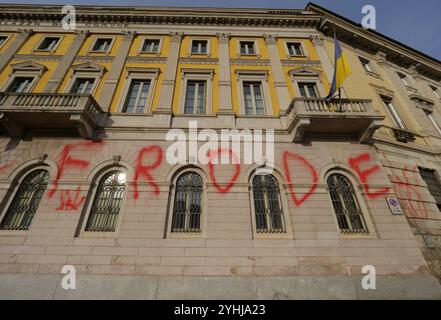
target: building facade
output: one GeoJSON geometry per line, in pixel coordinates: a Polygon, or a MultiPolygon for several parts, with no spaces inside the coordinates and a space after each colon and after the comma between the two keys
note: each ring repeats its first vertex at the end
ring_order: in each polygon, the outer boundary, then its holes
{"type": "Polygon", "coordinates": [[[0,194],[0,297],[5,298],[250,298],[280,299],[301,298],[441,298],[441,183],[439,179],[441,143],[441,62],[373,31],[369,31],[313,3],[302,10],[138,8],[76,6],[76,29],[62,29],[63,14],[60,6],[0,5],[0,194]],[[353,71],[346,81],[340,98],[324,102],[333,73],[333,28],[353,71]],[[375,291],[362,288],[363,267],[374,266],[377,279],[375,291]],[[76,290],[65,290],[62,285],[68,264],[76,270],[76,290]],[[266,155],[255,162],[259,147],[254,144],[251,152],[244,147],[248,138],[259,141],[262,132],[266,155]],[[224,132],[231,142],[238,137],[243,140],[240,150],[220,142],[224,132]],[[223,155],[235,160],[223,165],[220,159],[223,155]],[[271,166],[271,173],[258,173],[271,166]]]}

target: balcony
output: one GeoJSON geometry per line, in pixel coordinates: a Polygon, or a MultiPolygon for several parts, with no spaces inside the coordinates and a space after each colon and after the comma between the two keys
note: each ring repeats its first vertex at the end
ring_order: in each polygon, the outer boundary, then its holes
{"type": "Polygon", "coordinates": [[[335,136],[355,138],[359,141],[364,143],[369,141],[376,129],[380,127],[385,117],[381,115],[374,110],[370,100],[362,99],[333,99],[329,103],[319,98],[294,98],[287,111],[288,127],[294,142],[303,142],[306,136],[326,137],[335,136]]]}
{"type": "Polygon", "coordinates": [[[101,116],[105,114],[91,95],[87,94],[45,93],[0,93],[0,125],[7,134],[13,137],[22,137],[28,129],[34,132],[57,134],[80,134],[83,138],[90,139],[93,137],[101,116]]]}

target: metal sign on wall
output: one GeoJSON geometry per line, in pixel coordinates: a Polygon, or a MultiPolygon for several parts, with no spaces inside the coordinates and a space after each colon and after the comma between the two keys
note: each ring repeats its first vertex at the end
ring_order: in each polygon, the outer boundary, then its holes
{"type": "Polygon", "coordinates": [[[386,199],[392,214],[395,215],[402,215],[403,213],[403,211],[400,205],[399,200],[395,197],[386,197],[386,199]]]}

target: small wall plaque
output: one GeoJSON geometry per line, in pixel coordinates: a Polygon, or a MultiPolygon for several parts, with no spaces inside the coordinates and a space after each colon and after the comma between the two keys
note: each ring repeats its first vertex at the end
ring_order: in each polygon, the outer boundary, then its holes
{"type": "Polygon", "coordinates": [[[392,214],[395,215],[402,215],[403,213],[403,211],[400,205],[399,200],[395,197],[387,197],[386,199],[392,214]]]}

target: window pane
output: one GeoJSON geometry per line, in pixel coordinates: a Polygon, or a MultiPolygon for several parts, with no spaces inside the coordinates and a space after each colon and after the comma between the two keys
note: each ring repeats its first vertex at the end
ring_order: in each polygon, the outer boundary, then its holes
{"type": "Polygon", "coordinates": [[[0,227],[3,230],[28,230],[28,229],[37,210],[45,190],[46,190],[49,179],[49,173],[45,170],[35,170],[27,175],[20,184],[20,185],[5,215],[0,227]]]}
{"type": "Polygon", "coordinates": [[[358,203],[354,189],[350,181],[344,176],[340,174],[332,174],[327,181],[329,192],[335,212],[340,230],[342,233],[368,233],[368,230],[358,203]]]}
{"type": "Polygon", "coordinates": [[[28,92],[30,88],[30,86],[34,78],[30,77],[16,77],[10,85],[8,89],[6,90],[9,92],[28,92]]]}
{"type": "Polygon", "coordinates": [[[197,89],[198,98],[197,102],[198,114],[204,114],[205,112],[205,100],[206,94],[205,85],[205,81],[200,81],[202,82],[198,82],[198,91],[197,89]]]}
{"type": "Polygon", "coordinates": [[[112,40],[110,39],[97,39],[93,48],[94,51],[107,51],[109,47],[112,40]]]}
{"type": "Polygon", "coordinates": [[[147,39],[149,40],[145,40],[143,46],[142,51],[145,52],[158,52],[159,47],[159,43],[160,41],[155,39],[151,40],[147,39]]]}
{"type": "Polygon", "coordinates": [[[108,232],[114,232],[120,210],[126,187],[126,174],[119,171],[112,171],[102,177],[98,185],[90,214],[86,226],[85,231],[108,232]]]}
{"type": "Polygon", "coordinates": [[[286,232],[283,217],[283,212],[281,208],[280,199],[280,190],[277,181],[273,175],[256,175],[253,179],[253,194],[256,224],[256,231],[259,233],[265,233],[286,232]]]}
{"type": "Polygon", "coordinates": [[[179,177],[176,183],[171,232],[200,232],[201,230],[200,218],[202,211],[202,198],[203,184],[201,176],[194,172],[186,172],[179,177]]]}
{"type": "Polygon", "coordinates": [[[441,210],[441,185],[435,170],[419,167],[420,174],[426,183],[428,187],[428,189],[430,193],[434,198],[439,209],[441,210]]]}
{"type": "Polygon", "coordinates": [[[149,93],[150,80],[141,80],[133,79],[131,82],[130,87],[128,92],[126,104],[123,112],[131,113],[133,112],[140,113],[144,112],[147,101],[148,91],[149,93]]]}
{"type": "Polygon", "coordinates": [[[54,49],[60,38],[56,37],[45,37],[38,48],[40,50],[50,50],[54,49]]]}
{"type": "Polygon", "coordinates": [[[193,40],[192,43],[192,53],[207,53],[207,41],[205,40],[193,40]]]}
{"type": "Polygon", "coordinates": [[[92,86],[94,82],[95,79],[91,78],[77,78],[75,81],[74,85],[72,86],[71,93],[80,93],[78,94],[85,93],[91,93],[92,86]]]}
{"type": "Polygon", "coordinates": [[[0,36],[0,46],[4,44],[6,41],[8,37],[6,36],[0,36]]]}

